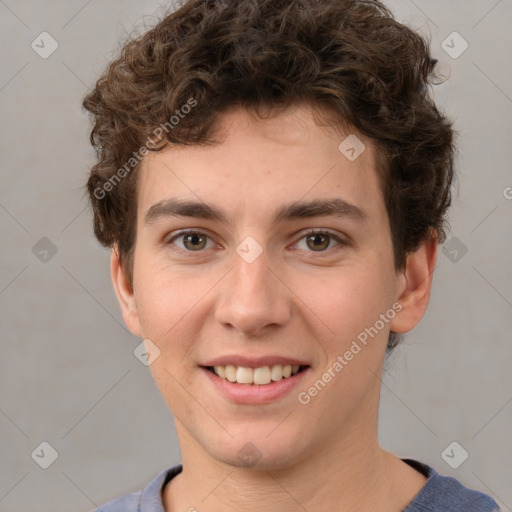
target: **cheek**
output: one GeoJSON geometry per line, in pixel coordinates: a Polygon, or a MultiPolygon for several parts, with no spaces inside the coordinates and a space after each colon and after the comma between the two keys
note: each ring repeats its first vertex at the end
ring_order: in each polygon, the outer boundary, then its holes
{"type": "MultiPolygon", "coordinates": [[[[174,382],[171,376],[176,373],[175,367],[181,366],[187,352],[187,341],[191,336],[190,330],[197,323],[188,321],[193,304],[197,302],[196,295],[187,287],[180,286],[178,280],[170,279],[165,272],[157,271],[157,272],[140,276],[140,284],[135,291],[140,323],[144,337],[152,341],[159,348],[159,357],[149,366],[159,389],[173,388],[174,382]],[[187,332],[183,331],[186,326],[187,332]]],[[[187,373],[179,374],[180,383],[187,373]]]]}
{"type": "Polygon", "coordinates": [[[178,338],[175,333],[182,330],[186,326],[190,331],[200,324],[189,320],[201,309],[201,303],[215,285],[216,281],[215,276],[205,274],[199,277],[190,273],[181,273],[167,265],[158,265],[148,264],[139,271],[135,294],[140,320],[146,337],[162,341],[171,338],[178,338]]]}
{"type": "Polygon", "coordinates": [[[177,358],[170,353],[162,352],[160,357],[153,362],[149,367],[154,381],[167,405],[177,419],[185,418],[189,415],[197,414],[197,404],[193,398],[195,394],[186,391],[193,389],[193,380],[191,376],[191,372],[186,370],[177,358]]]}
{"type": "Polygon", "coordinates": [[[348,264],[329,271],[329,276],[320,278],[316,276],[296,276],[291,287],[304,304],[304,308],[309,309],[317,319],[315,323],[328,333],[328,339],[334,340],[335,345],[344,345],[358,335],[361,331],[375,323],[381,313],[385,312],[391,305],[393,300],[392,285],[389,274],[378,262],[373,262],[366,265],[360,261],[353,264],[348,264]]]}

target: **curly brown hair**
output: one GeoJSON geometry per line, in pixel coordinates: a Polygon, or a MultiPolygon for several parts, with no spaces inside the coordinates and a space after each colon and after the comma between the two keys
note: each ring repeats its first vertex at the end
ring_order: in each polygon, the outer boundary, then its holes
{"type": "Polygon", "coordinates": [[[436,233],[441,243],[445,238],[446,211],[450,204],[454,162],[454,133],[450,122],[437,108],[430,94],[429,86],[436,83],[435,60],[431,57],[428,42],[419,34],[395,20],[389,9],[376,0],[189,0],[147,32],[128,41],[84,100],[83,105],[92,115],[94,126],[90,137],[99,157],[90,174],[87,185],[93,210],[95,235],[104,246],[116,246],[130,280],[135,237],[137,166],[148,150],[157,151],[171,144],[199,145],[215,143],[216,125],[219,115],[229,107],[238,106],[260,113],[265,109],[275,112],[303,102],[327,110],[339,126],[350,126],[371,139],[376,148],[377,168],[389,217],[396,269],[404,269],[407,255],[436,233]]]}

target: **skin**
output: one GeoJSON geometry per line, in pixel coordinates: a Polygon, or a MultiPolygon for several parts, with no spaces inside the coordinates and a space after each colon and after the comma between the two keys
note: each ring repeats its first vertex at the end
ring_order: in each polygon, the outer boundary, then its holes
{"type": "Polygon", "coordinates": [[[405,271],[395,270],[388,218],[375,167],[372,142],[359,134],[367,149],[352,163],[337,148],[350,132],[317,125],[310,106],[303,105],[263,121],[236,107],[219,117],[218,145],[171,148],[147,156],[139,171],[137,234],[133,264],[133,284],[127,280],[114,247],[111,262],[112,278],[126,324],[138,336],[152,340],[161,353],[149,368],[175,419],[184,469],[162,492],[166,512],[195,508],[199,511],[274,511],[375,510],[399,512],[411,501],[425,483],[425,477],[379,446],[377,428],[381,373],[389,331],[406,332],[417,326],[427,307],[437,250],[435,235],[407,258],[405,271]],[[229,354],[290,356],[309,362],[310,370],[299,388],[273,403],[262,405],[235,404],[220,395],[199,366],[210,358],[229,354]],[[298,402],[297,393],[308,389],[350,346],[353,340],[398,301],[402,309],[306,406],[298,402]],[[275,221],[273,212],[291,201],[323,200],[341,198],[366,212],[365,220],[347,216],[319,216],[275,221]],[[147,222],[145,218],[152,205],[170,199],[211,204],[226,213],[226,221],[164,215],[147,222]],[[175,232],[191,227],[208,235],[206,247],[193,251],[175,232]],[[246,263],[235,250],[248,235],[261,245],[262,253],[253,263],[246,263]],[[320,251],[308,244],[305,229],[326,230],[346,243],[338,244],[335,237],[316,239],[325,242],[320,251]],[[250,441],[259,455],[250,463],[244,463],[237,454],[250,441]]]}

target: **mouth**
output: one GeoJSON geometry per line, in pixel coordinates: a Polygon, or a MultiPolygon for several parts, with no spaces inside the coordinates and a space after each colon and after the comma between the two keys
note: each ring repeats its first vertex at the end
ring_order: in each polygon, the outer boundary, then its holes
{"type": "Polygon", "coordinates": [[[227,365],[205,366],[203,368],[221,379],[231,383],[240,384],[251,386],[265,386],[286,379],[293,377],[309,368],[308,365],[275,364],[271,366],[267,365],[254,368],[243,366],[227,365]]]}
{"type": "Polygon", "coordinates": [[[300,386],[312,371],[311,366],[296,364],[301,361],[283,361],[281,357],[278,362],[274,358],[257,362],[238,358],[239,365],[228,364],[233,361],[224,359],[200,367],[209,384],[204,383],[208,388],[211,384],[213,390],[229,402],[242,405],[268,405],[284,399],[289,400],[293,396],[293,390],[300,386]]]}

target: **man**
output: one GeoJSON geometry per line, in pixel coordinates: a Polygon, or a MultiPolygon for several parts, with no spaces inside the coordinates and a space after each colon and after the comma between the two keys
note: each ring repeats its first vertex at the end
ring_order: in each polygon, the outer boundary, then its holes
{"type": "Polygon", "coordinates": [[[111,273],[125,322],[134,334],[144,339],[153,377],[175,418],[183,465],[161,473],[142,491],[122,497],[100,508],[104,511],[325,511],[497,511],[495,501],[416,461],[398,458],[379,447],[377,429],[382,365],[387,352],[421,320],[428,303],[438,244],[443,238],[453,172],[453,135],[450,122],[440,114],[427,92],[436,66],[424,39],[398,22],[379,1],[191,0],[140,37],[128,43],[83,102],[95,121],[91,139],[99,155],[88,182],[98,241],[112,248],[111,273]]]}

